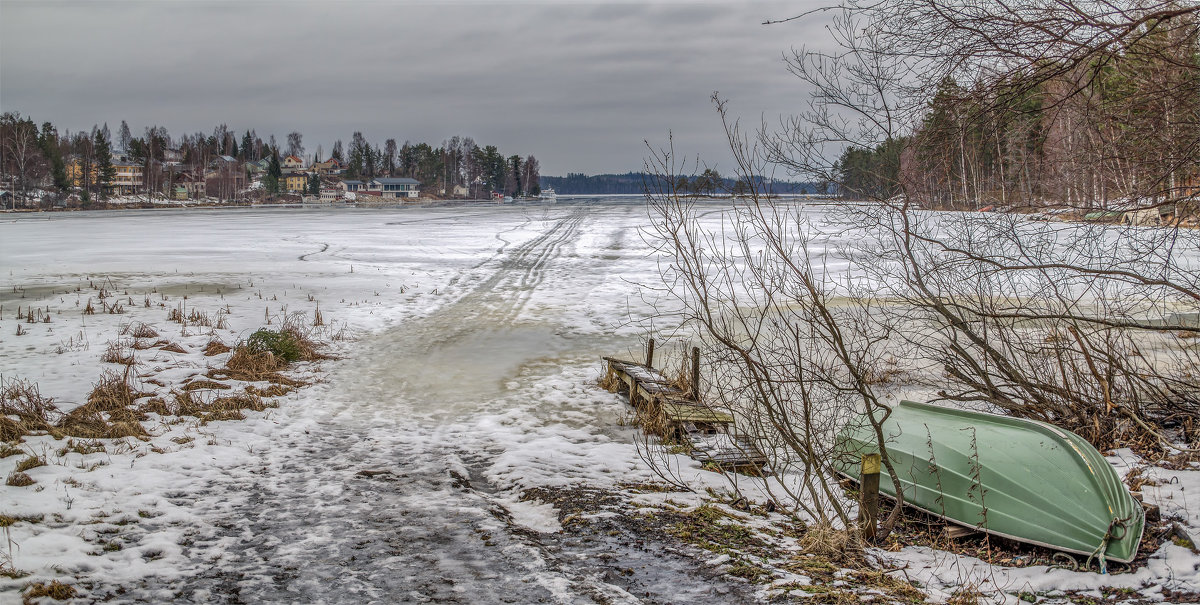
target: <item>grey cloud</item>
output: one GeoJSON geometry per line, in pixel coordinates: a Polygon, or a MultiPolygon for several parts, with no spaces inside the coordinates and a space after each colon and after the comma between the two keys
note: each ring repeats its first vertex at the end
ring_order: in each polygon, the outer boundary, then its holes
{"type": "Polygon", "coordinates": [[[546,174],[640,170],[646,139],[664,142],[668,131],[676,132],[676,145],[710,158],[726,158],[720,128],[708,98],[717,89],[751,122],[799,108],[804,93],[780,62],[780,54],[792,45],[820,39],[820,22],[762,27],[763,18],[788,16],[804,8],[781,2],[670,4],[629,2],[617,4],[488,3],[424,4],[379,2],[32,3],[0,1],[0,106],[73,130],[127,119],[135,130],[154,122],[176,134],[204,131],[222,122],[239,131],[254,127],[262,137],[300,130],[310,150],[360,130],[376,143],[390,137],[435,143],[458,133],[498,146],[505,152],[538,155],[546,174]]]}

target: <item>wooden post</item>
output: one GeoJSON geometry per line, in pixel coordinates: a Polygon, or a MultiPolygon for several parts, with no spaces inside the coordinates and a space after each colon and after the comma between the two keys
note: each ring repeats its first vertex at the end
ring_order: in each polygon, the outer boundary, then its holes
{"type": "Polygon", "coordinates": [[[653,368],[653,359],[655,347],[655,340],[651,337],[648,342],[647,348],[645,366],[653,368]]]}
{"type": "Polygon", "coordinates": [[[699,384],[700,372],[699,368],[700,350],[698,347],[693,347],[692,352],[691,377],[692,394],[694,398],[699,399],[699,384]]]}
{"type": "Polygon", "coordinates": [[[873,540],[876,534],[879,511],[879,486],[881,466],[881,458],[879,453],[863,454],[861,460],[860,503],[859,520],[866,540],[873,540]]]}

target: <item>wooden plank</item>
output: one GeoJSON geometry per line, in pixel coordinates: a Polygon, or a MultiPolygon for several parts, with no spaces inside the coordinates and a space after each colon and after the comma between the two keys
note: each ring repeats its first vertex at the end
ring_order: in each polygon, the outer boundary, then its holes
{"type": "Polygon", "coordinates": [[[667,401],[659,401],[664,416],[668,421],[677,423],[690,422],[705,422],[715,424],[732,424],[734,420],[733,416],[729,413],[697,405],[690,405],[667,401]]]}

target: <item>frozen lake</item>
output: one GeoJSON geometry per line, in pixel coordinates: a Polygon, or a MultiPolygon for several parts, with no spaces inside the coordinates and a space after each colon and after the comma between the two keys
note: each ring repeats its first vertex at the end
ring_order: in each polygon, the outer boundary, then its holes
{"type": "MultiPolygon", "coordinates": [[[[169,333],[166,311],[177,306],[226,314],[226,342],[243,338],[267,318],[320,308],[326,320],[354,335],[323,368],[319,383],[288,397],[280,408],[250,419],[196,427],[201,440],[88,472],[82,487],[46,478],[35,498],[4,491],[4,509],[57,511],[64,521],[139,513],[136,524],[117,524],[124,549],[98,554],[87,530],[76,538],[38,526],[19,536],[18,569],[57,565],[92,585],[91,596],[127,601],[260,602],[599,602],[648,601],[737,602],[751,597],[743,585],[707,580],[690,559],[623,544],[625,538],[567,539],[550,504],[519,500],[524,489],[585,484],[600,487],[654,478],[638,457],[620,399],[595,387],[602,355],[627,354],[640,348],[653,309],[657,262],[639,232],[647,213],[640,200],[581,199],[555,205],[380,209],[285,209],[136,211],[7,216],[0,223],[3,320],[9,320],[18,305],[50,308],[55,321],[16,338],[5,321],[0,346],[3,375],[33,380],[64,409],[82,403],[100,373],[99,352],[130,321],[143,321],[169,333]],[[129,303],[123,315],[83,315],[90,288],[105,287],[129,303]]],[[[202,363],[156,355],[137,366],[143,379],[200,371],[202,363]]]]}
{"type": "MultiPolygon", "coordinates": [[[[277,399],[280,406],[225,422],[152,416],[149,437],[114,440],[103,449],[44,435],[27,437],[21,452],[48,461],[28,471],[35,485],[0,487],[0,515],[14,518],[0,564],[32,575],[0,579],[0,601],[16,600],[27,582],[62,579],[78,587],[85,601],[232,603],[282,602],[637,603],[740,603],[765,601],[763,588],[723,575],[721,558],[646,528],[643,518],[673,500],[695,507],[702,496],[629,487],[660,479],[641,458],[623,399],[597,387],[602,354],[639,358],[645,336],[678,337],[658,273],[664,261],[643,234],[648,211],[639,198],[560,198],[560,204],[371,209],[231,209],[0,215],[0,379],[31,381],[64,412],[84,403],[103,372],[124,368],[100,358],[137,321],[154,327],[161,342],[133,352],[132,380],[139,391],[166,397],[225,363],[201,352],[212,338],[230,344],[289,319],[312,323],[319,308],[334,359],[297,370],[311,385],[277,399]],[[182,324],[167,319],[172,311],[195,319],[182,324]],[[21,320],[32,309],[49,322],[21,320]]],[[[893,555],[927,586],[950,590],[975,573],[1001,579],[1004,587],[1093,588],[1099,575],[1038,568],[1009,569],[912,546],[893,555]]],[[[1168,544],[1136,573],[1102,577],[1107,584],[1125,588],[1168,585],[1195,591],[1200,558],[1168,544]]],[[[822,232],[807,247],[814,263],[831,275],[845,275],[847,263],[833,248],[857,250],[865,232],[816,206],[803,211],[822,232]]],[[[1174,492],[1195,493],[1200,473],[1154,470],[1163,478],[1156,501],[1199,528],[1200,515],[1174,492]]],[[[725,481],[684,456],[672,456],[687,481],[723,489],[725,481]]],[[[699,204],[700,221],[718,231],[726,203],[699,204]]],[[[23,456],[0,457],[0,476],[12,472],[23,456]]],[[[659,348],[656,366],[678,352],[669,345],[659,348]]],[[[1126,470],[1136,462],[1126,452],[1113,461],[1126,470]]]]}

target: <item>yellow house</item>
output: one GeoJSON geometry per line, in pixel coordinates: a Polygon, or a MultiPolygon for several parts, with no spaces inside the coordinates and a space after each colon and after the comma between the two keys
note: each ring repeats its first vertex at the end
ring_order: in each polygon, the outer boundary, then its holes
{"type": "MultiPolygon", "coordinates": [[[[143,185],[143,164],[116,159],[112,162],[116,172],[114,179],[108,185],[119,194],[129,194],[141,189],[143,185]]],[[[66,165],[66,174],[74,186],[79,187],[83,186],[84,171],[82,162],[77,158],[66,165]]],[[[88,171],[90,179],[94,182],[97,177],[97,168],[94,161],[88,171]]]]}
{"type": "Polygon", "coordinates": [[[308,175],[301,173],[289,173],[283,175],[280,180],[281,189],[288,193],[303,193],[308,185],[308,175]]]}

